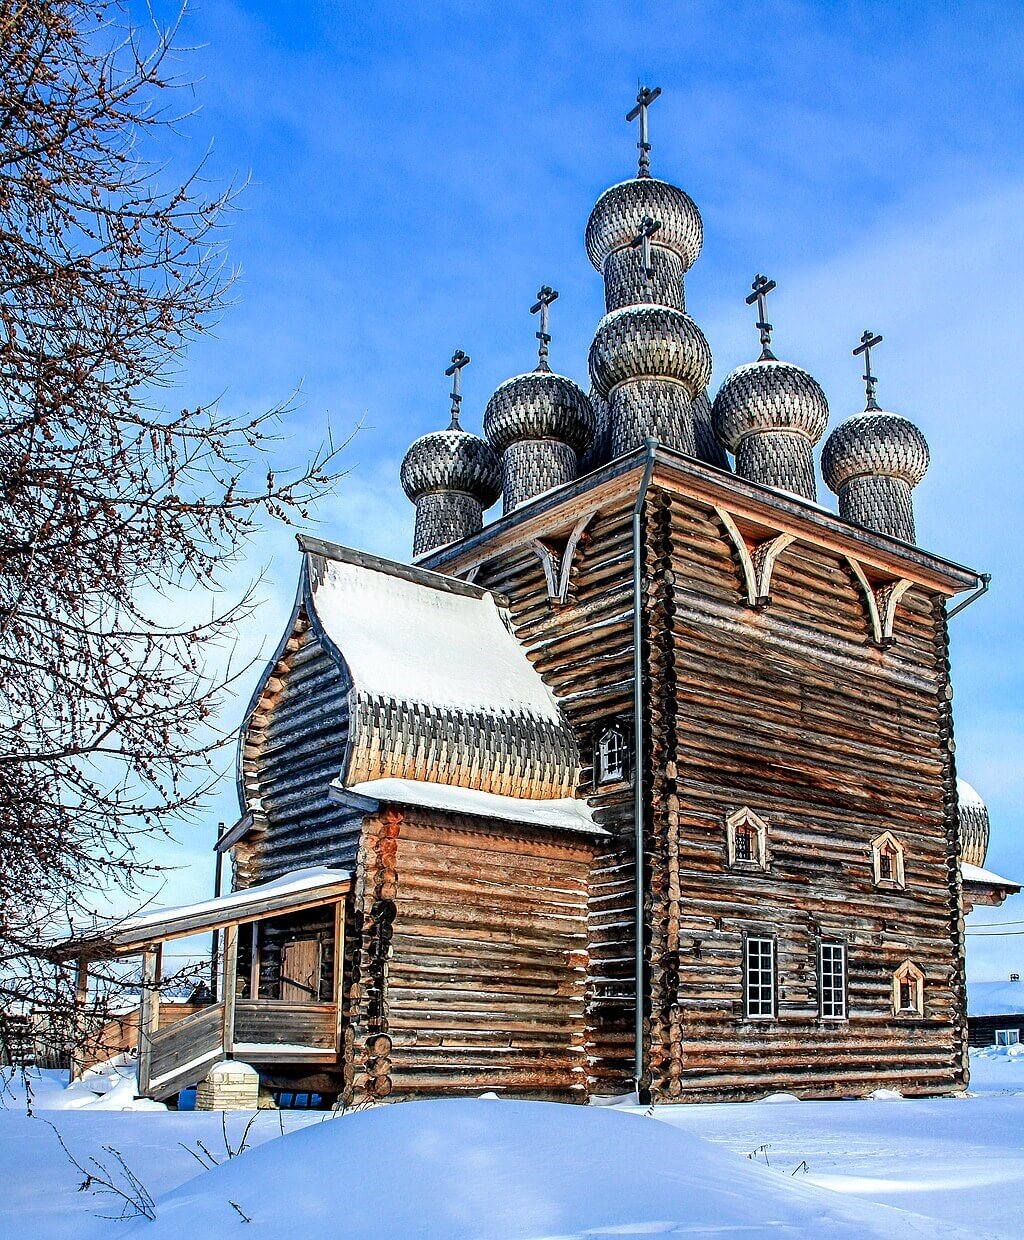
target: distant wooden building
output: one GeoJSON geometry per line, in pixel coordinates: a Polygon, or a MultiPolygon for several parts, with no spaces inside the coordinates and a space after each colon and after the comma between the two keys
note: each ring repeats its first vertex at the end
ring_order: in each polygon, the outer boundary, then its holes
{"type": "Polygon", "coordinates": [[[968,987],[968,1009],[969,1043],[975,1047],[1024,1047],[1024,986],[1018,973],[1011,973],[1008,981],[971,982],[968,987]]]}
{"type": "Polygon", "coordinates": [[[217,844],[233,861],[233,893],[187,909],[151,914],[63,948],[77,957],[145,951],[147,988],[140,1043],[140,1090],[165,1098],[227,1056],[253,1063],[270,1086],[315,1088],[356,1101],[490,1090],[575,1101],[636,1089],[659,1102],[753,1097],[778,1089],[816,1097],[860,1095],[885,1085],[916,1095],[958,1091],[968,1081],[963,915],[969,903],[999,902],[1018,887],[984,870],[984,846],[965,855],[953,745],[947,601],[984,586],[978,574],[915,546],[912,491],[928,464],[927,444],[911,422],[878,408],[865,332],[867,408],[831,433],[822,460],[840,515],[818,505],[813,450],[829,419],[824,394],[807,372],[773,357],[764,300],[772,282],[755,280],[762,356],[728,376],[712,406],[708,343],[684,309],[683,277],[701,250],[701,217],[684,191],[648,176],[644,138],[639,176],[602,194],[587,227],[587,252],[605,279],[607,308],[590,353],[591,393],[549,369],[548,309],[558,294],[541,289],[538,368],[501,384],[486,407],[484,440],[460,427],[462,353],[453,358],[452,424],[415,441],[403,464],[402,484],[417,506],[414,567],[304,537],[295,612],[242,725],[238,776],[242,815],[217,844]],[[165,1030],[157,1013],[158,950],[172,936],[223,928],[224,968],[220,1001],[165,1030]],[[501,492],[504,515],[485,526],[481,515],[501,492]]]}

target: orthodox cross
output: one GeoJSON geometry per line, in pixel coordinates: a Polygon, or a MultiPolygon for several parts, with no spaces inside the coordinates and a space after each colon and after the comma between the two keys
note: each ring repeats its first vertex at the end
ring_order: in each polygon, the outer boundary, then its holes
{"type": "Polygon", "coordinates": [[[642,85],[636,98],[638,104],[626,116],[627,121],[631,123],[638,118],[640,122],[640,138],[637,145],[640,153],[639,160],[639,177],[650,177],[650,161],[649,156],[651,145],[648,139],[648,119],[647,110],[650,105],[661,93],[661,87],[651,89],[642,85]]]}
{"type": "Polygon", "coordinates": [[[862,335],[860,345],[853,350],[853,356],[864,354],[865,360],[865,369],[863,377],[866,388],[866,411],[876,410],[880,408],[876,399],[876,391],[877,379],[871,372],[871,349],[882,343],[883,337],[866,329],[862,335]]]}
{"type": "Polygon", "coordinates": [[[640,230],[630,243],[632,249],[640,247],[642,268],[645,283],[649,283],[653,276],[653,269],[651,261],[651,254],[650,241],[653,236],[661,227],[661,222],[646,215],[641,222],[640,230]]]}
{"type": "Polygon", "coordinates": [[[746,304],[752,305],[756,302],[758,310],[758,320],[756,324],[760,334],[760,342],[762,346],[761,360],[774,360],[774,356],[770,348],[773,325],[767,321],[767,311],[766,304],[767,294],[776,288],[776,282],[759,273],[751,284],[752,292],[746,298],[746,304]]]}
{"type": "Polygon", "coordinates": [[[451,422],[448,429],[461,429],[459,417],[462,398],[461,391],[461,371],[463,367],[470,363],[471,359],[462,349],[454,351],[451,362],[444,372],[446,376],[452,377],[453,387],[451,394],[451,422]]]}
{"type": "Polygon", "coordinates": [[[537,369],[541,371],[549,371],[550,367],[548,363],[548,349],[551,339],[548,329],[549,325],[549,307],[559,296],[558,291],[546,285],[539,290],[536,303],[531,307],[531,314],[540,314],[540,330],[535,333],[539,342],[539,361],[537,369]]]}

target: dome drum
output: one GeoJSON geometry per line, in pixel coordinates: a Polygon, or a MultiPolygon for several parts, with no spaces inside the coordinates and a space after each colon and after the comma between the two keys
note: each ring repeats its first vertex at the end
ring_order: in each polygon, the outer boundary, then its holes
{"type": "Polygon", "coordinates": [[[610,405],[610,442],[612,458],[644,446],[649,439],[655,439],[665,446],[689,456],[696,456],[696,432],[694,422],[694,399],[688,390],[678,382],[647,378],[638,378],[618,385],[612,394],[610,405]]]}
{"type": "Polygon", "coordinates": [[[583,476],[599,468],[611,459],[610,424],[611,417],[610,408],[607,401],[592,387],[587,397],[595,415],[595,431],[590,446],[579,458],[578,467],[578,476],[583,476]]]}
{"type": "Polygon", "coordinates": [[[611,252],[628,248],[637,235],[643,220],[648,217],[660,222],[657,237],[658,245],[674,252],[681,260],[684,273],[690,269],[700,254],[703,240],[703,227],[699,211],[691,198],[682,189],[655,178],[641,177],[614,185],[603,193],[593,208],[586,229],[586,248],[592,263],[598,271],[604,271],[606,261],[611,252]]]}
{"type": "Polygon", "coordinates": [[[639,248],[627,248],[613,251],[606,260],[603,271],[605,286],[606,310],[610,312],[625,306],[659,303],[685,312],[684,271],[682,262],[675,252],[658,245],[651,245],[650,279],[643,269],[642,255],[639,248]]]}
{"type": "Polygon", "coordinates": [[[791,432],[773,431],[747,435],[741,439],[735,450],[736,474],[762,485],[801,496],[813,502],[817,501],[817,487],[811,443],[805,435],[791,432]]]}
{"type": "Polygon", "coordinates": [[[479,532],[483,526],[483,509],[479,499],[466,493],[450,491],[438,491],[421,494],[415,501],[416,513],[413,547],[413,557],[420,557],[442,546],[461,541],[479,532]]]}
{"type": "Polygon", "coordinates": [[[845,519],[866,528],[912,544],[916,542],[916,534],[911,486],[901,478],[881,476],[862,476],[849,479],[840,486],[838,493],[840,515],[845,519]]]}
{"type": "Polygon", "coordinates": [[[551,439],[537,440],[525,439],[509,444],[502,453],[503,493],[503,511],[506,515],[537,495],[575,480],[578,474],[578,459],[576,451],[566,443],[551,439]]]}

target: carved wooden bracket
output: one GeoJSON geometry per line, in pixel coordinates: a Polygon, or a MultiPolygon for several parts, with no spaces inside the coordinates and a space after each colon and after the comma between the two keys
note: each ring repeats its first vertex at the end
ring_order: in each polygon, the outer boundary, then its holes
{"type": "Polygon", "coordinates": [[[795,541],[795,536],[787,533],[781,533],[757,540],[747,538],[727,511],[716,506],[715,511],[738,555],[744,579],[745,602],[752,607],[763,608],[770,604],[771,579],[775,564],[782,551],[795,541]]]}
{"type": "Polygon", "coordinates": [[[905,578],[895,579],[873,584],[868,578],[859,562],[847,555],[846,560],[862,589],[872,630],[872,639],[877,646],[885,647],[894,641],[894,625],[896,608],[900,600],[913,583],[905,578]]]}
{"type": "Polygon", "coordinates": [[[587,527],[597,514],[597,510],[592,510],[581,517],[564,540],[548,538],[532,540],[531,545],[541,564],[544,572],[549,600],[552,604],[564,605],[568,598],[574,555],[587,527]]]}

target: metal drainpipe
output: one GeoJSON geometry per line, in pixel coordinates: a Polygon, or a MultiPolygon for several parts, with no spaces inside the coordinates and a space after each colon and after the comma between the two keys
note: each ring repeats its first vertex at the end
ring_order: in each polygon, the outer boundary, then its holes
{"type": "Polygon", "coordinates": [[[964,610],[981,597],[988,592],[991,580],[991,574],[983,573],[978,576],[979,585],[971,595],[949,611],[947,614],[947,621],[952,619],[956,615],[964,610]]]}
{"type": "Polygon", "coordinates": [[[640,1084],[643,1072],[644,946],[644,867],[643,702],[641,651],[641,516],[653,471],[658,443],[657,439],[647,439],[647,458],[641,484],[633,510],[633,599],[634,605],[633,628],[634,653],[633,658],[634,686],[634,787],[635,887],[635,961],[636,983],[635,1012],[635,1080],[638,1102],[641,1096],[640,1084]]]}

